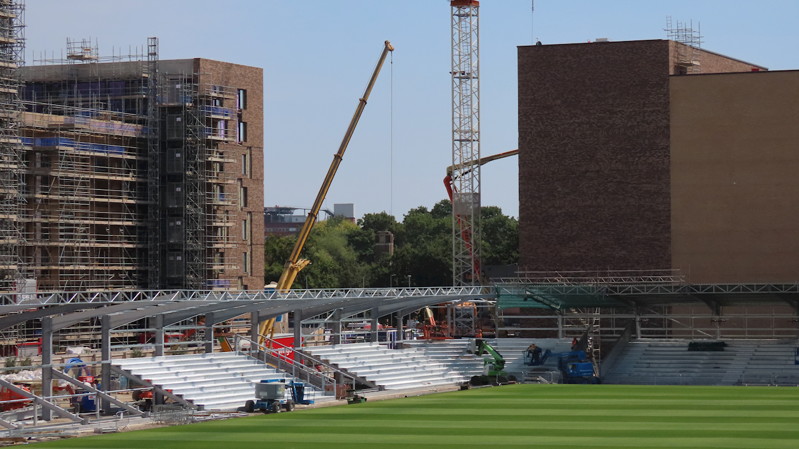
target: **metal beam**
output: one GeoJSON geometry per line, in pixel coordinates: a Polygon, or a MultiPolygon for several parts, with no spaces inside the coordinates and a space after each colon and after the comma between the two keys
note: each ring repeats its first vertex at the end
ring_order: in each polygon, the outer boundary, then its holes
{"type": "Polygon", "coordinates": [[[71,314],[53,317],[53,330],[54,332],[65,328],[77,323],[88,319],[110,314],[138,309],[153,304],[151,303],[122,303],[109,305],[95,309],[72,313],[71,314]]]}
{"type": "MultiPolygon", "coordinates": [[[[79,310],[100,307],[104,304],[96,303],[94,304],[69,304],[57,306],[47,307],[35,310],[30,310],[30,306],[26,306],[20,310],[28,310],[22,313],[13,313],[0,318],[0,329],[5,329],[23,322],[35,319],[39,319],[47,316],[51,316],[69,313],[79,310]]],[[[3,308],[2,312],[7,313],[12,313],[3,308]]]]}
{"type": "Polygon", "coordinates": [[[171,399],[176,402],[188,407],[196,410],[198,407],[192,403],[187,401],[180,396],[176,395],[169,390],[164,389],[159,386],[155,385],[139,376],[112,365],[110,370],[115,373],[126,377],[136,382],[152,388],[155,392],[171,399]]]}
{"type": "Polygon", "coordinates": [[[57,371],[53,371],[54,376],[62,380],[70,383],[76,386],[90,391],[98,396],[103,398],[106,401],[126,410],[128,412],[135,415],[141,415],[144,413],[138,409],[118,400],[112,396],[89,385],[65,374],[57,371]]]}
{"type": "MultiPolygon", "coordinates": [[[[53,346],[53,337],[54,333],[52,329],[52,324],[53,318],[48,316],[42,319],[42,395],[45,397],[52,397],[53,392],[52,387],[53,368],[52,364],[53,346]]],[[[42,418],[49,421],[52,417],[50,409],[42,409],[42,418]]]]}
{"type": "MultiPolygon", "coordinates": [[[[496,296],[494,289],[481,286],[463,286],[461,287],[413,287],[405,288],[395,287],[385,288],[313,289],[307,290],[297,289],[281,292],[246,291],[228,292],[192,290],[114,291],[92,292],[40,292],[20,303],[18,293],[0,293],[0,313],[7,311],[18,311],[21,306],[31,309],[44,306],[51,306],[61,304],[91,303],[114,304],[129,302],[143,303],[148,302],[190,302],[194,303],[223,301],[233,303],[263,300],[312,300],[370,298],[390,298],[420,296],[440,296],[443,301],[469,295],[496,296]]],[[[799,283],[795,291],[799,293],[799,283]]]]}
{"type": "Polygon", "coordinates": [[[86,424],[87,420],[70,412],[63,408],[46,400],[42,397],[36,395],[28,391],[21,389],[12,383],[0,378],[0,385],[21,396],[29,398],[34,401],[34,403],[43,407],[43,411],[47,410],[57,415],[75,422],[86,424]]]}
{"type": "Polygon", "coordinates": [[[140,319],[152,317],[166,313],[183,309],[186,307],[185,303],[151,303],[149,304],[145,304],[140,308],[132,311],[128,311],[113,313],[110,324],[112,329],[140,320],[140,319]]]}

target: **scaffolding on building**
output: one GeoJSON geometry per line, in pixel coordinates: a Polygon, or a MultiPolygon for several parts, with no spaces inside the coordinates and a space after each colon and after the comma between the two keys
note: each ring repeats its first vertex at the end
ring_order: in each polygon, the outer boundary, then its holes
{"type": "Polygon", "coordinates": [[[19,136],[19,118],[20,114],[19,93],[20,82],[18,68],[23,62],[24,37],[23,4],[12,0],[1,0],[0,5],[0,210],[0,267],[0,290],[9,291],[25,287],[24,271],[18,250],[23,242],[19,222],[20,207],[24,201],[22,194],[24,164],[19,136]]]}
{"type": "Polygon", "coordinates": [[[224,250],[235,246],[230,239],[232,223],[229,212],[231,207],[238,206],[242,198],[236,198],[232,191],[235,181],[226,165],[235,162],[226,153],[222,144],[236,142],[235,127],[231,126],[236,117],[236,109],[231,107],[236,98],[236,89],[203,82],[202,74],[168,75],[164,80],[160,99],[161,113],[165,118],[165,152],[166,162],[161,185],[166,187],[162,221],[167,224],[165,285],[170,288],[205,289],[229,289],[234,286],[231,280],[223,277],[226,270],[237,267],[224,250]]]}
{"type": "Polygon", "coordinates": [[[234,192],[237,185],[228,165],[235,161],[224,151],[225,144],[236,143],[237,89],[206,82],[196,69],[194,60],[178,61],[181,73],[159,71],[158,38],[149,38],[145,52],[131,52],[126,62],[112,56],[113,63],[107,65],[89,40],[68,40],[67,59],[39,60],[45,64],[27,72],[22,101],[22,145],[31,168],[25,172],[27,206],[24,211],[24,257],[40,290],[103,290],[148,288],[227,289],[238,287],[224,275],[239,266],[225,250],[236,246],[231,240],[232,212],[241,204],[234,192]]]}
{"type": "MultiPolygon", "coordinates": [[[[89,118],[95,109],[47,104],[48,113],[23,112],[23,146],[27,149],[29,166],[26,172],[27,204],[24,215],[25,259],[29,270],[37,281],[40,290],[79,290],[140,288],[143,268],[138,257],[142,244],[137,240],[144,234],[145,221],[141,213],[144,193],[143,178],[136,170],[144,158],[137,142],[144,129],[135,115],[105,111],[102,119],[89,118]]],[[[28,109],[36,109],[41,103],[24,102],[28,109]]]]}
{"type": "Polygon", "coordinates": [[[160,109],[157,103],[159,84],[158,60],[159,56],[159,41],[157,37],[149,37],[148,41],[147,60],[147,166],[148,222],[147,244],[148,275],[147,284],[149,288],[158,288],[162,283],[162,257],[163,257],[160,220],[160,211],[162,207],[161,190],[161,156],[160,131],[161,126],[160,109]]]}
{"type": "Polygon", "coordinates": [[[671,16],[667,16],[666,34],[668,39],[677,42],[675,58],[675,62],[680,69],[686,74],[701,73],[701,64],[700,59],[702,39],[699,22],[694,29],[693,21],[687,22],[673,21],[671,16]]]}

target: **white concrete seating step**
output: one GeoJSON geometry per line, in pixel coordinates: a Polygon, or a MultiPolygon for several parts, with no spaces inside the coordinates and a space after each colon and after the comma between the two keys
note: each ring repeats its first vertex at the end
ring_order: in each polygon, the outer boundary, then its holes
{"type": "Polygon", "coordinates": [[[385,389],[394,389],[415,388],[434,385],[458,384],[468,380],[469,376],[458,370],[453,370],[445,364],[428,356],[422,351],[411,348],[397,349],[391,349],[384,345],[373,343],[357,343],[322,347],[308,347],[303,349],[312,355],[344,369],[353,374],[374,382],[379,386],[385,389]]]}
{"type": "MultiPolygon", "coordinates": [[[[254,398],[254,384],[265,379],[292,379],[286,374],[278,371],[268,365],[244,355],[233,352],[199,354],[123,359],[113,360],[113,364],[176,394],[193,403],[207,410],[235,410],[244,406],[246,401],[254,398]]],[[[333,400],[333,396],[326,396],[311,386],[306,384],[306,396],[311,397],[316,401],[328,399],[333,400]]]]}
{"type": "Polygon", "coordinates": [[[663,341],[642,340],[629,343],[604,380],[607,383],[673,383],[707,385],[730,385],[746,383],[781,383],[792,384],[799,383],[799,365],[794,364],[796,341],[782,342],[771,340],[728,340],[724,351],[687,351],[689,340],[663,341]]]}

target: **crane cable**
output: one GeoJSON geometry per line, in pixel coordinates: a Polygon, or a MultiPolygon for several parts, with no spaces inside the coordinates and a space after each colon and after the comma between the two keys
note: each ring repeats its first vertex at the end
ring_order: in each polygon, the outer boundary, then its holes
{"type": "Polygon", "coordinates": [[[393,83],[394,79],[393,60],[393,52],[391,52],[390,57],[390,134],[390,175],[389,180],[390,200],[389,215],[393,215],[393,189],[394,185],[393,180],[393,145],[394,141],[393,136],[393,130],[394,98],[394,92],[393,83]]]}

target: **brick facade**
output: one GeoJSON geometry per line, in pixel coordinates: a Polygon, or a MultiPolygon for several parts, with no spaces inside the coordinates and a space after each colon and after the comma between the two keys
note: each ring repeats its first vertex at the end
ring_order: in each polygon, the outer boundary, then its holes
{"type": "Polygon", "coordinates": [[[520,265],[527,270],[558,270],[651,269],[668,268],[670,261],[669,216],[669,168],[668,41],[629,42],[519,47],[519,129],[520,265]]]}
{"type": "MultiPolygon", "coordinates": [[[[672,216],[675,205],[672,187],[673,170],[671,80],[698,75],[682,75],[680,56],[685,54],[683,44],[662,40],[531,46],[518,48],[519,110],[520,267],[527,271],[618,270],[660,270],[673,268],[674,234],[672,216]]],[[[690,60],[702,73],[759,71],[765,68],[703,50],[696,50],[690,60]]]]}

